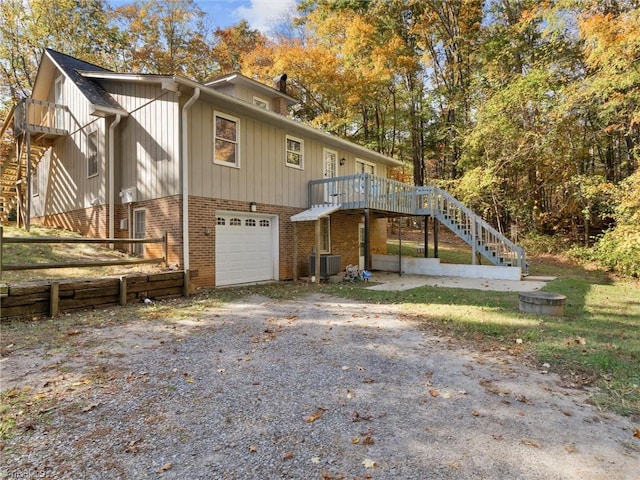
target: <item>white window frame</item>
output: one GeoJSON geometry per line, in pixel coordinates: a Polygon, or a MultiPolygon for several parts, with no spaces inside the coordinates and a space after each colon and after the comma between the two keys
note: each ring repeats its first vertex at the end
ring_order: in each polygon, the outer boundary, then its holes
{"type": "Polygon", "coordinates": [[[362,173],[368,173],[366,172],[361,172],[359,167],[360,165],[364,166],[368,166],[372,167],[372,175],[376,175],[376,172],[377,168],[376,164],[356,157],[355,162],[356,169],[355,173],[357,174],[362,173]]]}
{"type": "Polygon", "coordinates": [[[320,226],[320,254],[331,254],[331,239],[330,216],[320,218],[321,225],[320,226]]]}
{"type": "Polygon", "coordinates": [[[234,168],[240,168],[240,120],[236,117],[218,111],[214,111],[213,126],[213,162],[216,164],[234,168]],[[235,141],[230,140],[220,137],[220,141],[228,142],[235,145],[235,163],[232,163],[221,160],[217,160],[216,143],[218,139],[217,134],[217,118],[220,118],[232,122],[236,125],[236,130],[235,141]]]}
{"type": "Polygon", "coordinates": [[[87,178],[97,177],[99,173],[99,140],[98,129],[88,133],[87,136],[87,153],[86,157],[87,161],[87,178]],[[92,165],[95,165],[95,171],[90,170],[92,165]],[[92,152],[92,146],[96,147],[95,148],[95,152],[92,152]],[[95,143],[92,143],[92,137],[95,138],[95,143]]]}
{"type": "MultiPolygon", "coordinates": [[[[132,215],[132,238],[145,238],[146,234],[146,208],[134,208],[132,215]],[[136,219],[137,215],[141,212],[143,213],[144,226],[143,224],[144,230],[141,237],[140,234],[141,232],[138,231],[136,219]]],[[[137,256],[144,258],[145,254],[145,243],[136,243],[132,245],[132,253],[137,256]]]]}
{"type": "Polygon", "coordinates": [[[285,163],[287,167],[295,168],[297,169],[304,170],[304,140],[294,136],[290,135],[286,135],[285,142],[285,163]],[[289,141],[296,142],[300,144],[300,152],[289,150],[288,145],[289,141]],[[299,165],[289,162],[289,154],[291,153],[295,155],[300,155],[300,160],[299,165]]]}
{"type": "Polygon", "coordinates": [[[32,175],[31,182],[31,191],[32,197],[36,197],[40,195],[39,181],[38,170],[36,169],[32,175]]]}
{"type": "Polygon", "coordinates": [[[262,98],[257,96],[253,96],[253,104],[259,108],[266,110],[270,110],[268,101],[262,98]]]}

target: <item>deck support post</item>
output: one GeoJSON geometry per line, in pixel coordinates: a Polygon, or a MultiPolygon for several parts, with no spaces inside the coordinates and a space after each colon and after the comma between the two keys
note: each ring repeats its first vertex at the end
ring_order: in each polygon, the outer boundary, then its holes
{"type": "Polygon", "coordinates": [[[429,216],[425,216],[424,219],[424,258],[428,258],[428,244],[429,236],[428,232],[429,224],[429,216]]]}
{"type": "Polygon", "coordinates": [[[364,237],[364,270],[371,270],[370,241],[370,213],[368,208],[364,208],[364,230],[365,228],[364,237]]]}
{"type": "Polygon", "coordinates": [[[438,258],[439,253],[438,250],[438,239],[439,225],[439,221],[434,217],[433,221],[434,241],[434,258],[438,258]]]}
{"type": "MultiPolygon", "coordinates": [[[[26,187],[25,212],[24,223],[25,229],[28,233],[30,230],[30,219],[31,207],[32,185],[32,179],[31,158],[30,160],[31,152],[31,140],[30,131],[27,130],[26,134],[26,187]]],[[[20,167],[18,164],[18,168],[20,167]]]]}
{"type": "Polygon", "coordinates": [[[401,278],[402,274],[402,226],[403,218],[401,217],[399,218],[398,219],[398,237],[399,241],[398,245],[398,259],[399,263],[398,268],[399,275],[401,278]]]}
{"type": "Polygon", "coordinates": [[[315,283],[319,285],[320,283],[321,266],[320,263],[321,258],[320,254],[321,234],[321,220],[319,217],[315,222],[315,270],[314,274],[315,276],[315,283]]]}
{"type": "Polygon", "coordinates": [[[292,222],[293,226],[293,253],[292,251],[293,259],[293,280],[294,282],[298,280],[298,249],[297,226],[297,222],[292,222]]]}

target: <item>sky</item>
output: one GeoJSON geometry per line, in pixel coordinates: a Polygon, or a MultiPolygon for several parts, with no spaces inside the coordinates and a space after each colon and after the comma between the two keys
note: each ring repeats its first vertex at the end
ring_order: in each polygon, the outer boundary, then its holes
{"type": "MultiPolygon", "coordinates": [[[[207,13],[213,29],[217,27],[224,28],[237,23],[242,19],[246,20],[251,28],[259,30],[264,34],[268,34],[270,25],[274,19],[276,20],[288,12],[292,12],[295,8],[296,0],[193,0],[201,9],[207,13]]],[[[131,3],[129,0],[108,0],[112,6],[119,6],[124,4],[131,3]]]]}
{"type": "Polygon", "coordinates": [[[216,27],[223,28],[236,23],[243,19],[247,20],[251,28],[259,30],[264,33],[268,33],[270,23],[275,19],[281,18],[285,13],[295,10],[295,0],[194,0],[199,7],[209,14],[211,20],[216,27]]]}

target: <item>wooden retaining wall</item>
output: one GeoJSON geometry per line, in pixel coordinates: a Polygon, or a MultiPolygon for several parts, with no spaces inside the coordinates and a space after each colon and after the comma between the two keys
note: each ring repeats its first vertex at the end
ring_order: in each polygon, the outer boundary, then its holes
{"type": "Polygon", "coordinates": [[[139,301],[145,298],[156,299],[185,295],[184,271],[151,274],[135,274],[119,277],[50,281],[0,285],[0,319],[42,314],[56,316],[59,312],[115,304],[125,305],[133,301],[139,301]]]}

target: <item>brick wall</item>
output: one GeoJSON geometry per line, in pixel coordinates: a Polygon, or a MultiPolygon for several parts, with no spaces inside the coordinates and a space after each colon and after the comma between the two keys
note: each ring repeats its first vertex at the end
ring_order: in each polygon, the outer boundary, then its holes
{"type": "MultiPolygon", "coordinates": [[[[248,203],[200,197],[189,197],[190,220],[189,225],[190,244],[189,249],[191,280],[192,289],[215,286],[215,231],[217,211],[236,211],[248,214],[248,203]]],[[[115,211],[115,238],[126,238],[133,234],[133,209],[144,208],[146,212],[146,237],[160,237],[167,231],[169,241],[168,262],[177,264],[182,268],[182,212],[181,195],[153,200],[138,202],[129,205],[117,205],[115,211]],[[120,230],[120,220],[128,217],[129,230],[120,230]]],[[[75,231],[89,237],[108,237],[108,209],[105,205],[90,208],[34,219],[34,223],[75,231]]],[[[358,264],[359,257],[358,234],[359,223],[363,223],[363,216],[359,213],[337,212],[331,215],[331,254],[341,255],[341,268],[345,269],[348,264],[358,264]]],[[[294,242],[294,227],[289,218],[303,209],[297,208],[258,204],[256,213],[279,216],[279,276],[281,280],[292,279],[294,271],[293,246],[294,242]]],[[[315,222],[298,222],[296,227],[298,244],[297,269],[298,277],[309,276],[309,256],[313,254],[315,242],[315,222]]],[[[386,253],[386,233],[387,219],[377,218],[372,214],[370,218],[370,240],[371,254],[386,253]]],[[[149,257],[161,257],[162,245],[150,244],[145,246],[145,254],[149,257]]],[[[128,249],[129,245],[121,244],[115,248],[128,249]]]]}

